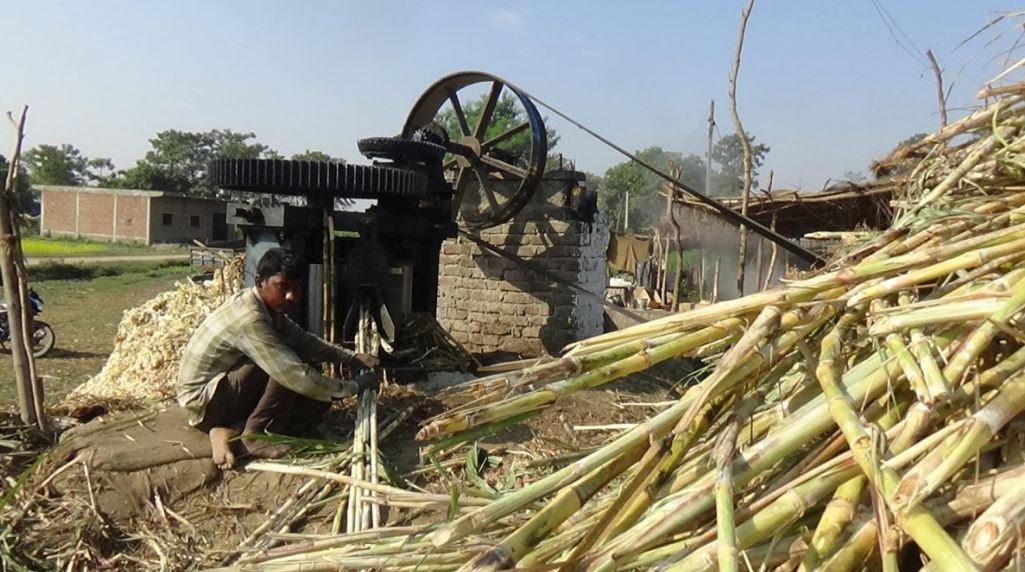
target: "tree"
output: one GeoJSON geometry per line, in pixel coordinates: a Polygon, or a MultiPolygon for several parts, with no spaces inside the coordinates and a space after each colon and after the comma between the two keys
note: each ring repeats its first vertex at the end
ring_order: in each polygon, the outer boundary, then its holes
{"type": "Polygon", "coordinates": [[[81,154],[80,150],[69,144],[62,144],[58,146],[42,144],[27,151],[23,156],[24,162],[35,183],[50,185],[68,185],[73,186],[84,185],[89,178],[89,170],[88,159],[81,154]]]}
{"type": "MultiPolygon", "coordinates": [[[[613,228],[632,231],[644,230],[657,222],[665,210],[664,197],[658,193],[664,180],[631,159],[610,167],[602,177],[598,192],[599,208],[605,214],[613,228]],[[628,228],[624,228],[623,222],[627,193],[629,197],[630,211],[628,228]]],[[[666,173],[671,162],[682,169],[681,183],[702,192],[704,188],[705,161],[696,155],[683,156],[680,152],[668,151],[656,146],[636,152],[637,158],[666,173]]]]}
{"type": "Polygon", "coordinates": [[[318,150],[311,150],[307,149],[304,152],[292,155],[290,160],[300,160],[313,161],[328,162],[345,163],[345,159],[332,157],[326,153],[318,150]]]}
{"type": "Polygon", "coordinates": [[[116,168],[110,158],[92,158],[87,161],[88,172],[87,176],[92,181],[101,183],[114,174],[116,168]]]}
{"type": "Polygon", "coordinates": [[[247,158],[281,158],[280,154],[255,140],[256,135],[250,132],[242,133],[226,130],[213,130],[205,132],[188,132],[176,130],[165,130],[149,140],[152,149],[130,169],[118,173],[109,182],[112,186],[168,191],[201,196],[215,195],[215,190],[207,183],[206,174],[209,163],[218,158],[242,159],[247,158]]]}
{"type": "MultiPolygon", "coordinates": [[[[19,211],[24,214],[35,214],[34,195],[31,186],[30,176],[26,171],[23,165],[21,166],[15,191],[16,195],[16,200],[19,211]]],[[[9,162],[5,156],[0,153],[0,181],[5,181],[8,173],[9,166],[9,162]]]]}
{"type": "MultiPolygon", "coordinates": [[[[509,93],[503,93],[496,105],[489,125],[484,137],[485,141],[528,121],[518,99],[509,93]]],[[[496,145],[497,153],[503,160],[514,165],[525,166],[529,155],[531,137],[529,128],[496,145]]],[[[462,103],[463,111],[470,129],[474,130],[489,96],[485,92],[479,98],[462,103]]],[[[452,141],[457,141],[463,136],[456,113],[449,106],[440,113],[437,120],[444,127],[452,141]]],[[[548,152],[551,153],[558,143],[559,137],[553,128],[546,127],[548,152]]]]}
{"type": "MultiPolygon", "coordinates": [[[[711,156],[713,163],[720,165],[717,173],[713,176],[711,196],[730,197],[739,196],[743,190],[743,148],[739,134],[732,134],[720,139],[713,148],[711,156]]],[[[770,151],[770,147],[764,144],[755,144],[755,137],[751,134],[749,141],[751,147],[753,188],[757,187],[757,169],[763,165],[765,156],[770,151]]]]}

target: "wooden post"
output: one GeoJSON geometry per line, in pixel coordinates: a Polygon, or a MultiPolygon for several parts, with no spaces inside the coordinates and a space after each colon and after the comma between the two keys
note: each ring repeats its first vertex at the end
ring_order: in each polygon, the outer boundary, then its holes
{"type": "Polygon", "coordinates": [[[713,304],[718,302],[721,259],[721,257],[717,257],[715,262],[713,276],[712,294],[711,301],[713,304]]]}
{"type": "MultiPolygon", "coordinates": [[[[772,245],[770,258],[768,266],[768,271],[762,285],[762,290],[768,290],[773,275],[779,252],[779,246],[774,242],[772,245]]],[[[773,212],[771,223],[772,230],[775,231],[778,214],[777,212],[773,212]]]]}
{"type": "Polygon", "coordinates": [[[926,55],[929,61],[935,76],[938,99],[941,125],[941,129],[948,125],[947,104],[947,95],[943,88],[943,79],[941,69],[931,49],[926,51],[926,55]]]}
{"type": "MultiPolygon", "coordinates": [[[[750,0],[741,14],[741,19],[737,45],[729,82],[729,89],[730,109],[737,134],[740,138],[741,145],[743,150],[743,162],[744,186],[742,198],[741,215],[747,217],[749,195],[752,185],[753,171],[750,142],[741,121],[737,108],[736,89],[747,22],[753,8],[754,0],[750,0]]],[[[744,271],[748,234],[747,226],[741,226],[738,262],[737,284],[740,296],[744,296],[744,271]]]]}
{"type": "Polygon", "coordinates": [[[704,299],[705,291],[706,259],[704,251],[701,251],[700,258],[699,275],[697,280],[698,284],[698,301],[703,303],[704,299]]]}
{"type": "Polygon", "coordinates": [[[15,203],[25,122],[28,107],[24,106],[17,122],[9,112],[8,115],[16,130],[16,140],[2,194],[0,198],[0,275],[3,281],[4,296],[7,302],[7,314],[11,343],[11,350],[20,415],[23,422],[28,425],[33,425],[46,432],[47,425],[44,408],[43,388],[35,372],[34,358],[32,354],[32,321],[29,304],[27,278],[18,230],[19,217],[15,203]]]}
{"type": "MultiPolygon", "coordinates": [[[[674,300],[670,309],[678,312],[681,295],[683,270],[682,233],[681,227],[675,216],[675,199],[677,190],[676,185],[670,185],[667,189],[667,216],[673,229],[673,237],[675,249],[677,256],[677,270],[674,283],[674,300]]],[[[678,180],[683,176],[682,168],[673,165],[671,174],[674,179],[678,180]]],[[[668,250],[668,236],[667,238],[667,252],[668,250]]]]}

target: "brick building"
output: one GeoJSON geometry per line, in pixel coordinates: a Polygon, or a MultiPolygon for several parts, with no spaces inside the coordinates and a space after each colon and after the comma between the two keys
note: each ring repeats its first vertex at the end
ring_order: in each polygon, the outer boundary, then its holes
{"type": "Polygon", "coordinates": [[[41,196],[40,232],[44,235],[86,238],[113,241],[130,241],[148,244],[158,243],[189,242],[195,239],[206,242],[228,239],[228,227],[226,223],[226,202],[219,200],[195,198],[177,194],[158,191],[67,186],[35,185],[41,196]]]}

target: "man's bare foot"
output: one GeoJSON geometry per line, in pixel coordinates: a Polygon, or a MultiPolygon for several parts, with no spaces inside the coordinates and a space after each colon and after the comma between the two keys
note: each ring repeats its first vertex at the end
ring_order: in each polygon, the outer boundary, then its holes
{"type": "Polygon", "coordinates": [[[242,437],[238,442],[239,456],[247,456],[255,458],[270,459],[276,459],[284,456],[292,449],[288,444],[280,443],[275,443],[254,439],[246,439],[246,433],[242,437]]]}
{"type": "Polygon", "coordinates": [[[223,470],[227,470],[233,468],[235,463],[235,456],[232,450],[231,444],[231,440],[238,435],[238,431],[230,427],[215,427],[210,429],[209,433],[212,449],[212,457],[214,462],[217,467],[223,470]]]}

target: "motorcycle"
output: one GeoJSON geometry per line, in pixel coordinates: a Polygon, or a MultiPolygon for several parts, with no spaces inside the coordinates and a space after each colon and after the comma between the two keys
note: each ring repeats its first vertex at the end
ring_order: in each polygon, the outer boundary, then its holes
{"type": "MultiPolygon", "coordinates": [[[[29,289],[29,298],[32,320],[32,352],[35,357],[43,357],[55,346],[56,337],[53,328],[45,322],[34,318],[43,311],[44,301],[34,289],[29,289]]],[[[0,308],[0,345],[6,349],[10,338],[10,330],[6,303],[1,303],[0,308]]]]}

